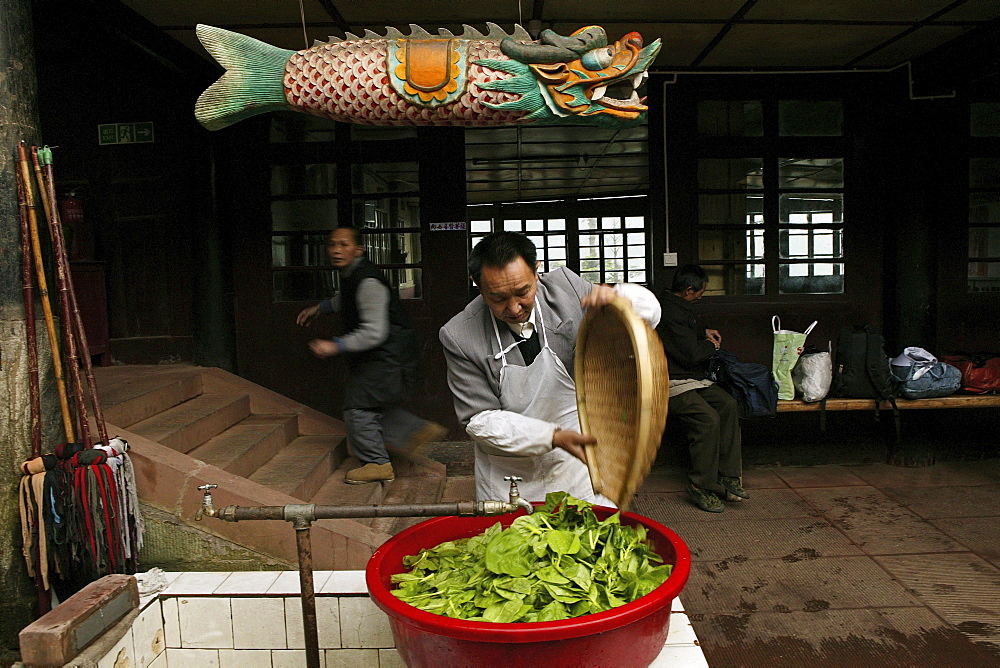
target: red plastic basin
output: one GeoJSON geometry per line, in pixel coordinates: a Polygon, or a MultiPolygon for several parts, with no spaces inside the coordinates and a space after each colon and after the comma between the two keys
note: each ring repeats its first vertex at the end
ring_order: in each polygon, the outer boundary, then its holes
{"type": "MultiPolygon", "coordinates": [[[[612,610],[554,622],[496,623],[464,621],[426,612],[401,601],[391,594],[391,575],[409,570],[402,563],[403,558],[446,541],[478,535],[499,520],[505,528],[524,511],[498,517],[441,517],[425,521],[399,533],[376,550],[366,568],[367,587],[376,605],[388,615],[397,649],[408,666],[429,668],[478,666],[535,665],[547,668],[576,666],[602,668],[648,666],[662,650],[669,628],[671,604],[687,582],[690,570],[690,553],[682,539],[666,527],[650,519],[631,513],[622,513],[621,524],[645,526],[655,551],[674,567],[670,577],[658,588],[646,596],[612,610]]],[[[601,521],[614,513],[614,509],[594,506],[595,513],[601,521]]]]}

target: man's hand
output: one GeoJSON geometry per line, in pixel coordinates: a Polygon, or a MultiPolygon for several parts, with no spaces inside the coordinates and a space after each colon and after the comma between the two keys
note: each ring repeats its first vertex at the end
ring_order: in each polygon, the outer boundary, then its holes
{"type": "Polygon", "coordinates": [[[340,353],[339,346],[334,342],[330,340],[320,339],[315,339],[309,342],[309,346],[314,355],[321,358],[326,358],[334,356],[340,353]]]}
{"type": "Polygon", "coordinates": [[[592,307],[599,308],[609,303],[617,294],[614,289],[606,285],[600,284],[596,284],[593,288],[581,301],[581,305],[585,308],[592,307]]]}
{"type": "Polygon", "coordinates": [[[296,324],[300,326],[308,326],[317,315],[319,311],[319,304],[303,309],[298,315],[296,319],[296,324]]]}
{"type": "Polygon", "coordinates": [[[720,349],[722,342],[722,336],[717,330],[713,329],[705,329],[706,339],[713,343],[716,349],[720,349]]]}
{"type": "Polygon", "coordinates": [[[586,436],[578,432],[571,430],[556,429],[553,435],[552,442],[553,447],[562,448],[585,463],[586,461],[583,445],[592,445],[597,443],[596,437],[592,436],[586,436]]]}

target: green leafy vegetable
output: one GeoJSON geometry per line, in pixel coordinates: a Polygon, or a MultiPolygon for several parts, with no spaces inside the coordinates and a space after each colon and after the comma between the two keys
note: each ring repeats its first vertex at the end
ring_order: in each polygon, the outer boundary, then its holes
{"type": "Polygon", "coordinates": [[[499,522],[478,536],[446,542],[403,559],[403,564],[412,570],[391,576],[398,588],[391,592],[401,600],[429,612],[459,619],[504,623],[560,620],[616,608],[651,592],[668,578],[672,567],[653,551],[646,538],[646,527],[622,525],[618,512],[603,521],[597,520],[590,503],[573,498],[563,491],[546,495],[546,502],[532,513],[518,518],[505,530],[499,522]]]}

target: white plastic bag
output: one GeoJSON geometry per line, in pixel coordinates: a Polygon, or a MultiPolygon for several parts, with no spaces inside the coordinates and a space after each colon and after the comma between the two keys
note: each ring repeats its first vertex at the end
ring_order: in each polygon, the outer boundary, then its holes
{"type": "Polygon", "coordinates": [[[832,382],[832,358],[829,352],[822,351],[813,353],[803,353],[792,371],[792,378],[796,392],[800,395],[805,402],[819,402],[827,396],[832,382]]]}

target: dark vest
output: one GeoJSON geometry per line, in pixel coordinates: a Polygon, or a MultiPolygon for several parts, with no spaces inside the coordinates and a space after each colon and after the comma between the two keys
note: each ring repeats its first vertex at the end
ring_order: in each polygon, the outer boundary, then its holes
{"type": "Polygon", "coordinates": [[[389,289],[389,331],[387,340],[374,349],[355,353],[345,353],[350,370],[344,393],[344,408],[371,408],[387,406],[399,403],[405,399],[407,394],[414,392],[420,384],[419,365],[419,353],[415,332],[404,306],[398,297],[397,291],[390,286],[382,271],[365,258],[361,258],[348,276],[341,275],[340,313],[343,330],[347,332],[356,329],[360,323],[357,305],[357,290],[361,281],[373,277],[389,289]]]}

